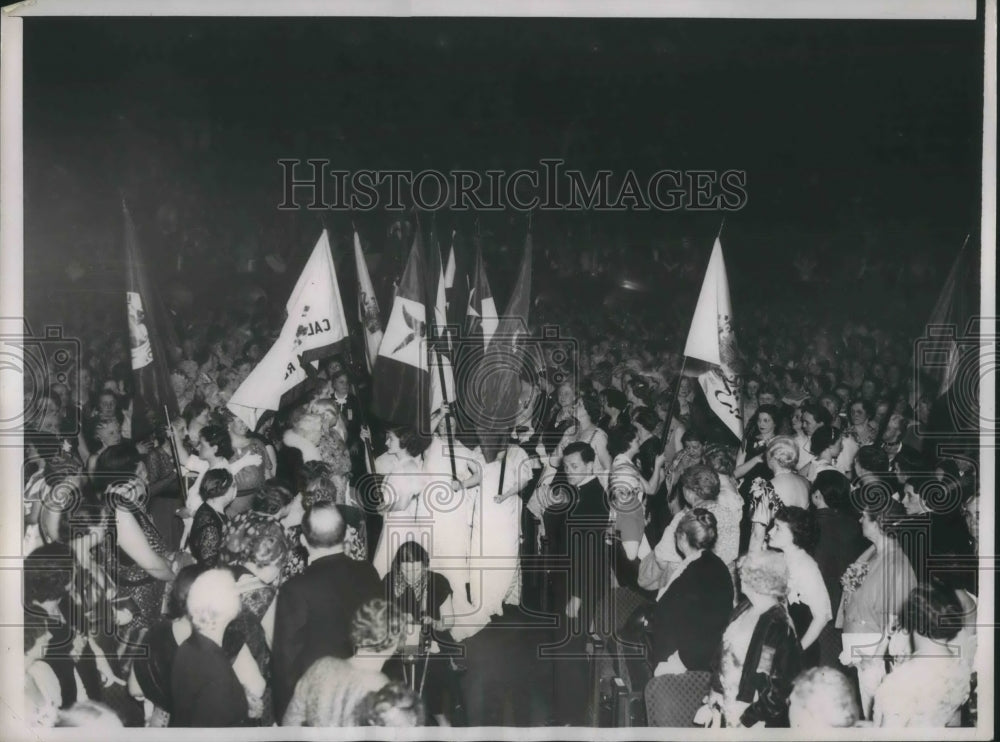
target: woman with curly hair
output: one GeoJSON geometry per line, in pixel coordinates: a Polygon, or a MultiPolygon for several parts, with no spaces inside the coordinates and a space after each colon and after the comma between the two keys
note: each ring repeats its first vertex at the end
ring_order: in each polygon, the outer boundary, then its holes
{"type": "Polygon", "coordinates": [[[296,684],[294,693],[282,720],[282,726],[341,727],[354,724],[354,711],[368,693],[379,690],[391,681],[382,671],[385,662],[399,649],[403,635],[399,614],[383,598],[375,598],[361,605],[352,620],[351,639],[356,651],[351,658],[322,657],[314,662],[296,684]]]}
{"type": "Polygon", "coordinates": [[[818,534],[815,519],[811,512],[802,508],[793,506],[784,508],[778,511],[767,536],[769,547],[782,551],[788,564],[789,580],[788,607],[803,650],[803,665],[808,668],[819,664],[819,647],[817,640],[820,634],[833,617],[829,596],[822,575],[811,553],[817,541],[818,534]]]}
{"type": "Polygon", "coordinates": [[[371,692],[365,696],[356,708],[354,715],[354,726],[405,727],[424,726],[426,715],[424,704],[420,696],[414,691],[402,684],[393,682],[376,691],[371,692]]]}
{"type": "Polygon", "coordinates": [[[801,648],[784,602],[788,592],[788,567],[782,555],[768,551],[755,551],[747,554],[740,563],[739,574],[744,599],[737,608],[723,634],[721,651],[707,701],[708,711],[717,710],[725,727],[788,727],[788,702],[793,680],[801,670],[801,648]]]}

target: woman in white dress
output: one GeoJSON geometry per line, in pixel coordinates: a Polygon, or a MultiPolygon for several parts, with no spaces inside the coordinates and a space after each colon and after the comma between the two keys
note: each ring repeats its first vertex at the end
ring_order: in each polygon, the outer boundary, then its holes
{"type": "MultiPolygon", "coordinates": [[[[468,562],[473,505],[481,474],[479,461],[475,454],[453,439],[450,445],[446,434],[432,437],[429,445],[413,431],[398,433],[401,449],[383,483],[383,505],[385,509],[385,523],[373,563],[381,578],[388,572],[395,552],[402,543],[412,540],[422,544],[430,555],[430,569],[448,578],[459,605],[464,602],[465,585],[468,580],[468,562]],[[452,450],[454,454],[456,477],[452,477],[451,464],[452,450]]],[[[431,422],[436,428],[443,425],[447,407],[433,416],[431,422]]]]}
{"type": "Polygon", "coordinates": [[[511,445],[505,451],[501,451],[494,462],[484,465],[479,497],[476,501],[472,530],[471,560],[480,562],[482,568],[471,570],[470,588],[472,603],[469,611],[459,611],[451,634],[459,642],[477,633],[488,624],[493,615],[502,615],[504,603],[517,605],[520,601],[520,575],[519,571],[520,525],[522,503],[519,492],[532,476],[531,462],[526,452],[516,445],[511,445]],[[504,477],[501,491],[501,471],[504,477]]]}

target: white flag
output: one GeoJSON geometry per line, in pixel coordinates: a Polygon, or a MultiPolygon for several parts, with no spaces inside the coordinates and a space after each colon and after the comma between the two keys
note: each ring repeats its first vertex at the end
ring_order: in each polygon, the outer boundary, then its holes
{"type": "Polygon", "coordinates": [[[357,269],[359,316],[364,332],[365,346],[365,355],[370,373],[373,368],[383,336],[379,308],[361,245],[359,234],[355,230],[354,237],[355,260],[357,269]]]}
{"type": "Polygon", "coordinates": [[[684,352],[686,356],[712,364],[713,368],[699,376],[699,381],[712,410],[739,439],[743,437],[743,425],[740,395],[740,381],[736,368],[738,353],[736,339],[732,324],[732,309],[727,276],[720,240],[716,238],[692,321],[684,352]]]}
{"type": "Polygon", "coordinates": [[[318,370],[318,360],[334,354],[337,345],[349,335],[327,233],[324,229],[286,305],[287,318],[279,336],[268,352],[231,398],[227,406],[253,430],[264,410],[279,410],[282,397],[310,377],[303,364],[309,364],[313,370],[318,370]]]}

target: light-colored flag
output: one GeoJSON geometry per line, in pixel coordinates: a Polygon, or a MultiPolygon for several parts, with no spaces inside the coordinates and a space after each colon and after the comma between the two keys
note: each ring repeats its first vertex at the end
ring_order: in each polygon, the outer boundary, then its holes
{"type": "Polygon", "coordinates": [[[283,402],[319,368],[319,360],[338,353],[349,334],[327,233],[324,229],[286,304],[287,317],[279,337],[229,401],[228,407],[253,429],[265,410],[278,410],[283,402]]]}
{"type": "Polygon", "coordinates": [[[732,308],[726,270],[720,240],[716,238],[692,321],[684,351],[686,356],[709,363],[711,367],[698,377],[711,409],[738,438],[743,439],[742,407],[740,399],[741,382],[737,371],[738,359],[738,348],[732,322],[732,308]]]}
{"type": "Polygon", "coordinates": [[[358,233],[354,231],[354,242],[355,260],[357,268],[357,282],[359,320],[363,328],[365,345],[365,355],[369,373],[373,369],[383,335],[379,308],[358,233]]]}

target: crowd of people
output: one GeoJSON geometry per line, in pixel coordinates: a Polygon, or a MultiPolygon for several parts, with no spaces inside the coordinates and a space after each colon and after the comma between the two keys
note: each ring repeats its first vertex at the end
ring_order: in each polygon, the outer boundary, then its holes
{"type": "MultiPolygon", "coordinates": [[[[933,399],[914,396],[910,338],[861,324],[754,314],[737,330],[746,362],[742,375],[743,440],[737,441],[711,413],[696,380],[684,375],[678,328],[633,313],[589,322],[586,312],[560,318],[561,339],[523,367],[522,411],[505,450],[488,462],[457,408],[441,406],[427,431],[383,425],[370,414],[367,380],[348,356],[328,359],[309,394],[250,429],[225,404],[267,350],[282,322],[263,297],[248,296],[245,305],[208,309],[186,324],[180,316],[170,379],[183,413],[160,430],[133,430],[128,339],[99,323],[81,329],[84,351],[78,374],[33,389],[25,471],[25,688],[33,724],[191,727],[463,724],[463,643],[525,597],[524,555],[566,556],[567,573],[544,580],[545,601],[581,642],[600,631],[604,608],[631,594],[644,616],[643,659],[628,680],[636,691],[660,676],[711,673],[701,707],[689,722],[730,727],[956,726],[975,721],[978,498],[976,451],[939,457],[927,430],[933,399]]],[[[554,723],[584,724],[585,700],[553,700],[554,723]]]]}

